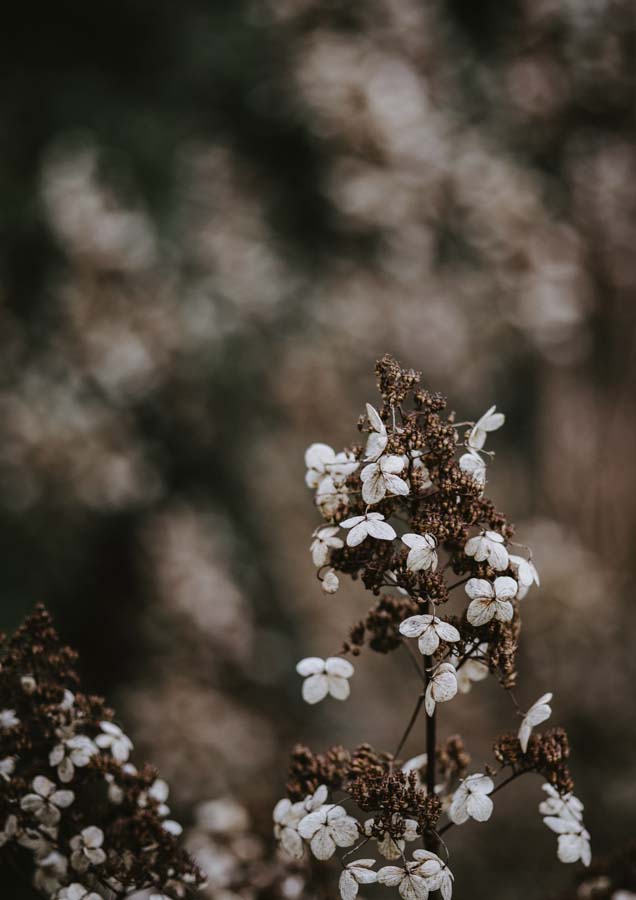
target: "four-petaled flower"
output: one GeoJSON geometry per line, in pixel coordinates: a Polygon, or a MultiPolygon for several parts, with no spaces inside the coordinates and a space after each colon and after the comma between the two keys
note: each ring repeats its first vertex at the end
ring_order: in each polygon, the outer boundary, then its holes
{"type": "Polygon", "coordinates": [[[459,631],[449,623],[444,621],[436,616],[428,614],[410,616],[400,624],[399,630],[402,635],[411,638],[418,638],[418,648],[423,655],[432,655],[439,647],[440,639],[450,643],[459,641],[461,637],[459,631]]]}
{"type": "Polygon", "coordinates": [[[433,535],[429,534],[420,535],[416,534],[404,534],[401,539],[404,544],[410,548],[407,558],[407,568],[412,572],[430,569],[435,572],[438,562],[436,548],[436,541],[433,535]]]}
{"type": "Polygon", "coordinates": [[[302,660],[297,664],[296,669],[298,673],[305,678],[302,688],[303,699],[310,704],[318,703],[329,694],[337,700],[346,700],[350,692],[349,678],[354,674],[354,668],[349,661],[341,657],[332,657],[325,659],[314,657],[310,657],[302,660]]]}
{"type": "Polygon", "coordinates": [[[103,864],[106,859],[106,854],[102,848],[104,837],[103,831],[95,826],[89,826],[70,839],[71,857],[71,865],[76,871],[83,872],[88,870],[91,865],[97,866],[103,864]]]}
{"type": "Polygon", "coordinates": [[[92,757],[99,752],[97,747],[91,739],[84,735],[78,735],[64,739],[52,749],[49,755],[49,764],[57,769],[59,779],[64,783],[68,783],[73,780],[75,767],[84,767],[88,765],[92,757]]]}
{"type": "Polygon", "coordinates": [[[299,823],[298,830],[301,837],[309,841],[312,852],[316,858],[323,861],[331,858],[335,852],[336,847],[348,847],[353,845],[359,836],[357,821],[346,813],[342,806],[327,804],[308,814],[299,823]]]}
{"type": "Polygon", "coordinates": [[[384,519],[382,514],[375,512],[370,512],[365,515],[355,516],[345,520],[341,524],[343,528],[350,529],[346,541],[347,545],[351,547],[359,545],[363,541],[369,536],[379,540],[393,540],[396,536],[395,530],[384,519]]]}
{"type": "Polygon", "coordinates": [[[317,529],[314,535],[314,539],[311,545],[310,549],[314,565],[318,567],[325,565],[329,557],[331,548],[338,549],[344,547],[344,541],[338,536],[339,526],[328,526],[317,529]]]}
{"type": "Polygon", "coordinates": [[[71,790],[58,790],[55,784],[44,776],[36,776],[32,783],[33,792],[24,796],[20,803],[22,809],[27,812],[32,812],[37,819],[45,826],[57,826],[61,816],[60,810],[68,807],[73,803],[75,795],[71,790]]]}
{"type": "Polygon", "coordinates": [[[547,693],[543,695],[532,705],[523,718],[519,729],[518,736],[523,752],[526,752],[529,739],[532,731],[535,726],[543,722],[549,718],[552,711],[549,704],[552,699],[552,693],[547,693]]]}
{"type": "Polygon", "coordinates": [[[509,576],[498,576],[492,584],[484,579],[472,578],[465,585],[465,590],[471,601],[467,611],[467,619],[473,626],[482,626],[494,618],[502,622],[509,622],[513,616],[513,607],[511,601],[516,595],[518,587],[517,582],[509,576]]]}
{"type": "Polygon", "coordinates": [[[404,469],[405,461],[403,457],[390,455],[381,457],[375,462],[370,463],[361,470],[360,476],[362,483],[362,497],[366,504],[375,504],[384,498],[387,493],[404,496],[409,493],[409,487],[406,481],[397,474],[404,469]]]}
{"type": "Polygon", "coordinates": [[[414,859],[418,864],[417,872],[425,878],[429,891],[434,891],[439,890],[443,900],[448,900],[452,897],[454,876],[446,864],[434,852],[422,849],[418,849],[413,852],[414,859]]]}
{"type": "Polygon", "coordinates": [[[480,418],[474,425],[471,430],[468,439],[467,444],[470,449],[477,450],[481,450],[486,442],[487,434],[498,429],[504,424],[505,420],[504,414],[496,412],[496,406],[492,405],[480,418]]]}
{"type": "Polygon", "coordinates": [[[377,874],[377,882],[388,887],[398,887],[399,894],[405,900],[427,900],[429,892],[429,887],[424,877],[418,873],[419,861],[407,862],[404,867],[388,866],[381,868],[377,874]]]}
{"type": "Polygon", "coordinates": [[[483,822],[489,820],[494,804],[488,795],[494,790],[494,783],[490,777],[482,774],[473,774],[464,779],[454,793],[449,811],[450,818],[456,824],[463,824],[470,818],[483,822]]]}
{"type": "Polygon", "coordinates": [[[377,882],[377,873],[372,869],[375,864],[375,860],[371,859],[361,859],[348,863],[345,867],[340,877],[339,884],[340,895],[343,900],[353,900],[357,897],[360,884],[368,884],[377,882]]]}
{"type": "Polygon", "coordinates": [[[368,403],[366,404],[367,416],[372,429],[368,437],[365,452],[365,459],[373,461],[377,460],[383,453],[388,443],[388,437],[386,427],[375,408],[368,403]]]}
{"type": "Polygon", "coordinates": [[[453,665],[449,663],[441,663],[430,677],[425,694],[425,708],[428,715],[433,716],[436,703],[441,702],[446,702],[452,699],[457,693],[457,681],[455,669],[453,665]]]}
{"type": "Polygon", "coordinates": [[[99,735],[95,738],[95,742],[100,749],[110,749],[112,755],[117,762],[122,763],[127,761],[133,748],[132,742],[124,733],[120,727],[108,721],[101,721],[100,726],[103,733],[99,735]]]}
{"type": "Polygon", "coordinates": [[[494,570],[503,571],[508,567],[509,559],[509,555],[504,542],[504,537],[499,533],[492,531],[486,531],[478,535],[469,539],[465,546],[465,552],[467,556],[473,557],[478,562],[487,561],[494,570]]]}

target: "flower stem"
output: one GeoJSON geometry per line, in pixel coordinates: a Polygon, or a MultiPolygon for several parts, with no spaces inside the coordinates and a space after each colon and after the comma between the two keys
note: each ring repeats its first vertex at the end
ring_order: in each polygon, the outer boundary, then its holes
{"type": "MultiPolygon", "coordinates": [[[[426,752],[427,756],[426,779],[427,793],[435,795],[436,769],[436,720],[437,710],[435,709],[432,716],[426,715],[426,752]]],[[[436,834],[429,832],[424,835],[426,849],[436,853],[439,851],[439,841],[436,834]]],[[[427,673],[427,679],[431,678],[428,674],[434,662],[431,656],[425,656],[425,669],[427,673]]]]}

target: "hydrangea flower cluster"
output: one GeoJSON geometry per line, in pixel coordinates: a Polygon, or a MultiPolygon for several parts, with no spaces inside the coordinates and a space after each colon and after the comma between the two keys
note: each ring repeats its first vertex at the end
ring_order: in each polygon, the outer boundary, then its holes
{"type": "Polygon", "coordinates": [[[132,742],[113,720],[113,713],[100,698],[81,693],[74,669],[75,653],[61,644],[44,607],[39,607],[8,642],[4,642],[0,659],[0,855],[30,880],[36,893],[55,900],[100,900],[104,896],[115,898],[128,896],[131,892],[149,889],[153,897],[178,900],[192,896],[203,880],[193,862],[178,843],[181,826],[169,816],[168,786],[149,765],[139,770],[131,763],[132,742]]]}
{"type": "Polygon", "coordinates": [[[471,820],[484,823],[491,817],[496,792],[529,771],[543,776],[548,797],[540,807],[547,825],[559,834],[559,857],[563,862],[590,861],[589,836],[581,821],[582,805],[572,795],[567,734],[559,727],[536,735],[535,727],[550,718],[552,693],[543,694],[524,714],[514,695],[522,600],[539,580],[529,549],[514,541],[514,529],[485,494],[488,465],[494,453],[486,449],[487,439],[505,423],[494,405],[475,422],[458,423],[441,396],[421,389],[419,375],[386,356],[376,366],[381,404],[368,405],[358,424],[363,440],[338,453],[324,443],[313,444],[306,452],[307,478],[324,521],[314,533],[310,551],[325,594],[337,592],[342,574],[360,580],[375,599],[365,618],[353,624],[339,652],[327,658],[308,657],[297,664],[304,699],[312,705],[330,697],[344,702],[349,696],[355,669],[347,657],[358,657],[364,648],[383,653],[400,650],[411,655],[417,679],[412,716],[393,752],[379,752],[364,744],[351,752],[337,745],[318,755],[300,744],[293,751],[287,795],[274,809],[275,834],[284,853],[298,861],[308,853],[323,862],[339,854],[341,900],[356,898],[360,885],[379,884],[395,888],[403,900],[423,900],[434,890],[449,900],[454,885],[444,833],[471,820]],[[459,736],[438,740],[440,709],[489,676],[495,677],[511,699],[519,724],[515,730],[499,736],[494,743],[495,764],[484,764],[482,771],[469,772],[470,758],[459,736]],[[400,755],[422,714],[425,720],[425,752],[404,763],[400,755]]]}

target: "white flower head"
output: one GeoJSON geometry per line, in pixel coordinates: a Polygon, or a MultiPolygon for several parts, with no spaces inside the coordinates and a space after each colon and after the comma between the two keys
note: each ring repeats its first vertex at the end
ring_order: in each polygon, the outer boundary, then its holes
{"type": "Polygon", "coordinates": [[[488,795],[494,790],[494,784],[491,778],[482,774],[473,774],[463,780],[453,795],[449,813],[451,820],[456,824],[464,824],[470,817],[480,822],[486,821],[490,818],[494,804],[488,795]]]}
{"type": "Polygon", "coordinates": [[[127,761],[133,748],[132,742],[124,733],[120,727],[108,721],[101,721],[100,726],[102,733],[95,738],[95,742],[98,747],[102,749],[110,749],[112,756],[117,762],[122,763],[127,761]]]}
{"type": "Polygon", "coordinates": [[[547,720],[550,716],[552,712],[551,708],[549,704],[552,699],[552,693],[547,693],[543,695],[532,705],[523,718],[518,734],[518,738],[523,752],[526,752],[529,739],[532,731],[535,726],[547,720]]]}
{"type": "Polygon", "coordinates": [[[439,856],[431,851],[420,849],[413,852],[414,861],[418,863],[416,872],[425,879],[429,891],[440,891],[443,900],[451,900],[453,889],[453,883],[454,877],[447,864],[444,863],[439,856]]]}
{"type": "Polygon", "coordinates": [[[557,854],[560,861],[564,863],[574,863],[580,860],[586,867],[590,865],[591,861],[591,845],[589,832],[582,827],[578,833],[572,833],[560,834],[558,840],[558,849],[557,854]]]}
{"type": "Polygon", "coordinates": [[[369,505],[379,503],[387,494],[404,496],[409,493],[409,487],[406,481],[397,474],[404,469],[405,462],[402,456],[388,455],[390,456],[382,456],[375,462],[370,463],[363,468],[360,474],[362,485],[362,498],[369,505]]]}
{"type": "Polygon", "coordinates": [[[489,670],[487,661],[478,657],[485,655],[488,649],[488,644],[484,642],[479,644],[471,653],[469,657],[462,661],[461,657],[455,656],[451,659],[457,670],[458,691],[463,694],[470,692],[473,683],[481,681],[488,676],[489,670]]]}
{"type": "Polygon", "coordinates": [[[21,799],[20,806],[24,811],[33,813],[36,819],[44,825],[51,827],[55,826],[59,823],[61,815],[60,810],[68,807],[73,803],[75,796],[72,790],[58,790],[55,784],[44,776],[36,776],[32,783],[33,793],[27,794],[21,799]]]}
{"type": "Polygon", "coordinates": [[[15,710],[11,709],[0,710],[0,731],[7,732],[18,726],[20,724],[20,720],[16,715],[15,710]]]}
{"type": "Polygon", "coordinates": [[[71,855],[71,865],[77,871],[82,872],[86,871],[92,866],[98,866],[104,863],[106,859],[106,854],[102,848],[104,837],[103,831],[95,826],[89,826],[70,839],[71,855]]]}
{"type": "Polygon", "coordinates": [[[418,638],[418,648],[423,655],[432,655],[439,647],[440,639],[450,643],[460,640],[460,633],[455,627],[434,615],[426,614],[411,616],[402,622],[399,627],[400,634],[410,638],[418,638]]]}
{"type": "Polygon", "coordinates": [[[346,865],[340,877],[339,884],[339,888],[341,900],[353,900],[357,897],[360,884],[368,884],[377,882],[377,873],[372,869],[375,864],[375,860],[371,859],[361,859],[350,862],[346,865]]]}
{"type": "Polygon", "coordinates": [[[358,545],[364,541],[368,536],[378,540],[393,540],[396,536],[396,532],[385,520],[382,514],[375,512],[370,512],[364,515],[352,517],[346,520],[341,523],[342,527],[349,530],[346,541],[347,545],[352,547],[358,545]]]}
{"type": "Polygon", "coordinates": [[[492,568],[497,571],[503,571],[508,567],[509,561],[509,555],[505,546],[504,537],[499,533],[492,531],[484,531],[480,535],[470,538],[467,542],[464,549],[466,555],[472,557],[478,562],[487,561],[492,568]]]}
{"type": "Polygon", "coordinates": [[[482,457],[477,453],[473,451],[469,451],[461,456],[459,460],[459,466],[462,471],[474,479],[480,485],[485,485],[486,479],[486,464],[482,457]]]}
{"type": "Polygon", "coordinates": [[[552,785],[546,783],[541,787],[549,796],[539,804],[539,812],[544,816],[557,816],[564,819],[569,819],[575,822],[581,822],[584,807],[581,801],[570,793],[562,796],[558,792],[552,785]]]}
{"type": "Polygon", "coordinates": [[[453,665],[449,663],[440,663],[430,677],[425,694],[425,708],[428,715],[432,716],[435,710],[436,703],[449,701],[457,694],[457,681],[455,669],[453,665]]]}
{"type": "Polygon", "coordinates": [[[483,625],[495,618],[499,621],[508,622],[513,618],[513,607],[511,601],[516,595],[518,587],[517,582],[509,576],[498,576],[492,584],[484,579],[472,578],[465,585],[465,590],[471,601],[467,611],[467,619],[472,625],[477,626],[483,625]]]}
{"type": "Polygon", "coordinates": [[[343,540],[338,536],[339,526],[327,526],[317,529],[314,533],[314,537],[310,549],[314,566],[321,567],[327,563],[332,548],[339,549],[344,546],[343,540]]]}
{"type": "Polygon", "coordinates": [[[320,487],[321,482],[327,477],[331,478],[335,484],[340,484],[357,469],[359,464],[351,454],[343,451],[337,454],[331,447],[322,443],[315,443],[308,448],[305,454],[305,462],[307,469],[305,480],[308,487],[316,489],[320,487]]]}
{"type": "Polygon", "coordinates": [[[75,767],[84,767],[88,765],[92,757],[99,752],[98,748],[92,740],[84,735],[77,735],[63,740],[53,748],[49,755],[49,765],[56,767],[59,779],[64,783],[68,783],[73,780],[75,767]]]}
{"type": "Polygon", "coordinates": [[[321,580],[322,591],[327,594],[332,594],[338,591],[340,582],[338,576],[332,567],[326,571],[321,580]]]}
{"type": "Polygon", "coordinates": [[[386,427],[375,408],[367,403],[366,406],[367,416],[372,430],[368,437],[365,452],[365,460],[375,461],[382,455],[388,443],[388,439],[386,427]]]}
{"type": "Polygon", "coordinates": [[[352,846],[359,837],[359,832],[356,820],[347,814],[343,807],[336,805],[326,804],[305,816],[299,824],[298,830],[301,837],[310,842],[310,848],[316,858],[323,861],[331,858],[335,852],[337,846],[342,847],[352,846]]]}
{"type": "Polygon", "coordinates": [[[436,571],[438,562],[436,549],[437,543],[433,535],[427,533],[423,535],[411,534],[404,534],[401,539],[404,544],[410,548],[407,558],[407,567],[411,572],[426,570],[436,571]]]}
{"type": "Polygon", "coordinates": [[[314,657],[309,657],[302,660],[297,664],[296,669],[298,673],[305,678],[302,689],[303,700],[311,705],[319,702],[329,695],[339,700],[346,700],[350,692],[349,680],[354,673],[354,668],[349,661],[341,657],[332,657],[325,659],[314,657]]]}
{"type": "Polygon", "coordinates": [[[298,826],[300,822],[307,814],[324,805],[327,799],[328,791],[326,786],[321,785],[314,794],[309,796],[303,801],[292,803],[288,798],[284,798],[277,803],[273,811],[274,827],[274,834],[281,848],[289,857],[299,860],[303,858],[304,852],[303,840],[298,831],[298,826]]]}
{"type": "Polygon", "coordinates": [[[418,873],[420,862],[412,861],[403,866],[387,866],[380,869],[377,874],[377,882],[388,887],[397,887],[402,900],[427,900],[430,889],[424,876],[418,873]]]}
{"type": "Polygon", "coordinates": [[[504,414],[496,412],[496,406],[492,405],[480,418],[471,429],[468,439],[467,444],[470,449],[477,450],[481,450],[484,446],[487,438],[487,434],[498,429],[504,424],[505,420],[504,414]]]}

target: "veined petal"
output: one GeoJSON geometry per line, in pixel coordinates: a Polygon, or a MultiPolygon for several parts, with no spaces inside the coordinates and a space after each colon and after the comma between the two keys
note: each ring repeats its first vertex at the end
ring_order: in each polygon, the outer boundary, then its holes
{"type": "Polygon", "coordinates": [[[473,600],[481,598],[492,598],[494,595],[494,590],[492,584],[484,579],[472,578],[465,584],[465,592],[473,600]]]}
{"type": "Polygon", "coordinates": [[[467,800],[467,810],[470,816],[477,821],[482,822],[486,821],[490,818],[493,808],[493,802],[490,797],[483,793],[471,793],[467,800]]]}
{"type": "Polygon", "coordinates": [[[495,605],[493,601],[487,598],[477,598],[471,601],[466,614],[468,622],[476,627],[483,625],[490,621],[495,616],[495,605]]]}
{"type": "Polygon", "coordinates": [[[422,633],[418,640],[418,648],[421,654],[425,656],[430,656],[436,651],[439,646],[439,638],[435,629],[430,624],[422,633]]]}
{"type": "Polygon", "coordinates": [[[407,637],[412,638],[419,637],[422,632],[431,622],[433,618],[431,615],[424,614],[422,615],[416,615],[409,617],[402,622],[399,627],[400,633],[407,637]]]}
{"type": "Polygon", "coordinates": [[[336,845],[327,828],[320,828],[314,835],[311,840],[310,845],[312,852],[317,859],[323,861],[330,859],[336,851],[336,845]]]}
{"type": "Polygon", "coordinates": [[[368,534],[368,522],[364,520],[349,530],[346,540],[347,545],[351,547],[357,546],[365,540],[368,534]]]}
{"type": "Polygon", "coordinates": [[[396,533],[392,526],[385,521],[369,520],[368,523],[368,531],[370,535],[376,539],[387,540],[392,540],[396,537],[396,533]]]}
{"type": "Polygon", "coordinates": [[[348,660],[339,656],[334,657],[329,657],[326,661],[325,670],[328,675],[333,675],[345,678],[349,678],[353,676],[354,672],[354,667],[348,660]]]}

